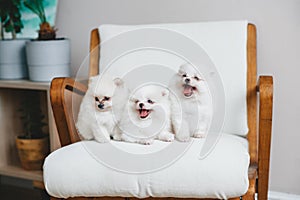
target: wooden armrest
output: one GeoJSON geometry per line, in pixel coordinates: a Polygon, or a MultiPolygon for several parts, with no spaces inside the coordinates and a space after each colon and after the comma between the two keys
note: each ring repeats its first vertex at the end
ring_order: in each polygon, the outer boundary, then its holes
{"type": "Polygon", "coordinates": [[[258,195],[259,195],[258,199],[267,199],[268,188],[269,174],[270,149],[271,143],[272,120],[273,100],[273,76],[260,76],[258,84],[259,98],[259,135],[258,158],[258,195]]]}
{"type": "Polygon", "coordinates": [[[85,85],[79,82],[77,82],[71,78],[56,78],[52,80],[50,90],[50,98],[54,116],[57,127],[60,140],[61,146],[65,146],[72,143],[79,141],[79,139],[75,125],[72,113],[72,106],[69,105],[73,102],[69,99],[71,95],[67,96],[66,91],[70,92],[74,92],[79,95],[84,95],[87,89],[85,85]]]}

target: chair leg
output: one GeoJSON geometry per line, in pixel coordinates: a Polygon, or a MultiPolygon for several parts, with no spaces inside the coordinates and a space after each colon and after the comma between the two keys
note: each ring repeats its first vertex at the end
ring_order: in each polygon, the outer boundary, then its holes
{"type": "Polygon", "coordinates": [[[272,76],[260,76],[259,79],[259,110],[260,110],[259,115],[259,140],[258,157],[259,155],[258,164],[258,200],[267,200],[268,198],[269,171],[270,161],[270,149],[271,145],[272,125],[272,120],[273,98],[273,80],[272,76]]]}

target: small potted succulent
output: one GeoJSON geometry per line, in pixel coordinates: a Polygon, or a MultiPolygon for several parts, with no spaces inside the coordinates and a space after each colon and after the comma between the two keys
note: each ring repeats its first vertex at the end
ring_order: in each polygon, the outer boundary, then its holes
{"type": "Polygon", "coordinates": [[[57,30],[48,23],[46,17],[43,2],[43,0],[24,0],[24,5],[39,17],[40,21],[40,28],[38,31],[38,38],[30,41],[26,42],[26,50],[27,62],[29,70],[29,79],[33,81],[44,81],[49,82],[55,77],[66,77],[70,75],[70,41],[65,38],[56,38],[56,32],[57,30]]]}
{"type": "Polygon", "coordinates": [[[19,110],[21,122],[23,123],[23,134],[19,135],[16,139],[16,144],[18,152],[22,167],[27,170],[41,170],[43,165],[44,159],[49,153],[49,139],[48,134],[44,134],[43,127],[47,124],[44,121],[44,116],[41,109],[40,98],[40,91],[31,91],[25,95],[21,102],[21,105],[19,110]]]}
{"type": "Polygon", "coordinates": [[[28,39],[16,39],[18,33],[20,33],[23,27],[23,24],[21,18],[21,14],[20,10],[21,4],[21,0],[0,0],[0,61],[0,79],[21,79],[27,77],[27,72],[25,50],[25,44],[28,39]],[[11,38],[6,40],[5,36],[9,35],[4,33],[11,33],[11,38]]]}

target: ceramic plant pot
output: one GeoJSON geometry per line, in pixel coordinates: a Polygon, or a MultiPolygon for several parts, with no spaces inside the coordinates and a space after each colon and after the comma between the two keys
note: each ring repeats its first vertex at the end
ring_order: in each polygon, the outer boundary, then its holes
{"type": "Polygon", "coordinates": [[[0,40],[0,79],[22,79],[28,77],[26,62],[25,47],[25,43],[29,40],[27,39],[19,39],[11,40],[13,39],[9,39],[7,40],[0,40]]]}
{"type": "Polygon", "coordinates": [[[55,40],[50,40],[44,41],[32,40],[26,42],[26,53],[29,75],[29,80],[35,81],[50,82],[53,78],[58,77],[66,77],[70,76],[70,41],[67,39],[59,39],[55,40]]]}

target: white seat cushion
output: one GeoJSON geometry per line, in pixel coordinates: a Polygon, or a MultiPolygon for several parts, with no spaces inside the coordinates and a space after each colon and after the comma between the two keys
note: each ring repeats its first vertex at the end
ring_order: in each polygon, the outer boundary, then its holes
{"type": "MultiPolygon", "coordinates": [[[[228,133],[244,136],[248,134],[246,97],[247,91],[247,29],[248,21],[221,21],[217,22],[182,23],[166,24],[126,25],[102,25],[98,28],[101,40],[100,63],[100,71],[108,70],[107,72],[115,76],[122,77],[128,76],[129,73],[138,72],[137,69],[141,69],[137,76],[128,78],[127,85],[132,86],[132,82],[136,82],[139,76],[152,82],[164,83],[157,80],[164,80],[168,81],[171,77],[185,61],[181,57],[200,57],[204,60],[208,57],[214,65],[221,78],[223,84],[225,96],[223,103],[225,102],[225,110],[224,125],[222,131],[228,133]],[[157,69],[151,68],[148,71],[150,64],[162,66],[157,69]],[[192,48],[195,43],[200,49],[196,49],[192,48]],[[207,55],[204,57],[200,50],[204,51],[207,55]],[[185,50],[184,45],[188,45],[190,47],[185,50]],[[189,40],[184,38],[192,39],[191,46],[189,40]],[[168,69],[173,68],[173,73],[168,69]],[[165,49],[172,52],[165,51],[165,49]],[[144,72],[145,76],[142,76],[144,72]]],[[[212,101],[219,101],[218,97],[212,101]]],[[[210,87],[211,92],[215,87],[210,87]]],[[[215,109],[215,111],[220,111],[220,109],[215,109]]]]}
{"type": "MultiPolygon", "coordinates": [[[[177,160],[170,165],[154,172],[137,174],[122,172],[113,169],[97,161],[93,155],[87,151],[87,148],[101,149],[101,144],[94,141],[82,141],[59,149],[49,155],[46,159],[44,165],[44,181],[46,189],[51,196],[61,198],[65,198],[79,196],[110,196],[133,197],[145,198],[150,196],[155,197],[220,198],[225,199],[243,195],[248,190],[248,170],[249,162],[248,145],[247,140],[241,137],[227,134],[222,134],[217,144],[211,153],[203,160],[198,159],[201,148],[205,139],[194,139],[187,151],[177,160]]],[[[155,141],[153,145],[147,146],[143,145],[112,141],[113,145],[117,145],[124,150],[131,152],[147,153],[156,151],[163,148],[170,143],[155,141]]]]}

